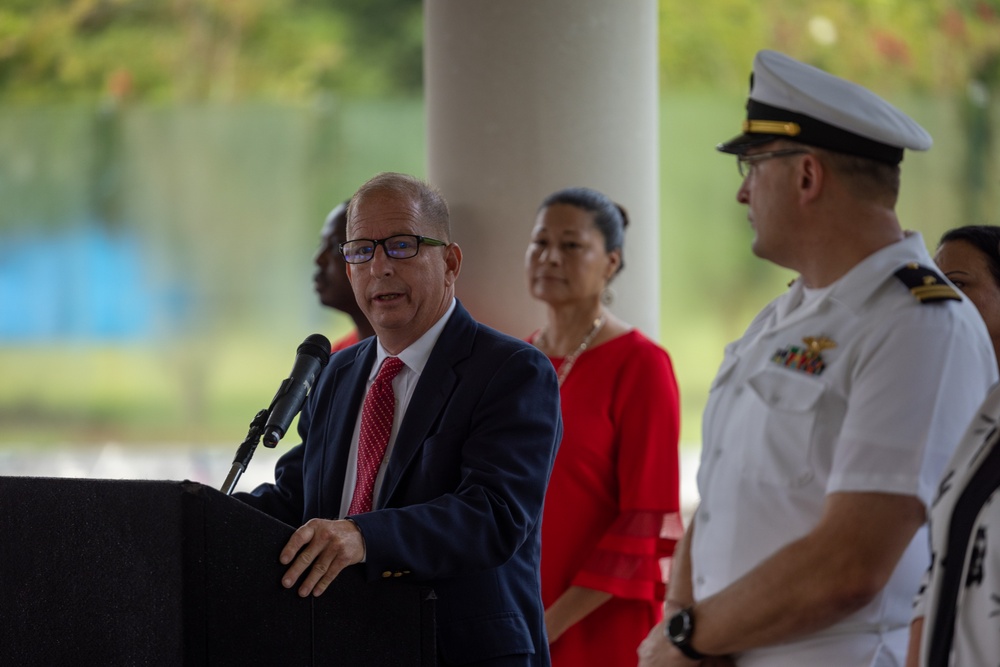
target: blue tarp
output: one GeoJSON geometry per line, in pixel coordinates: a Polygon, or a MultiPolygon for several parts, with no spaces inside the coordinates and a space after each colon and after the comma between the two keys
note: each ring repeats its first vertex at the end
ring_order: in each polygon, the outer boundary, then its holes
{"type": "Polygon", "coordinates": [[[126,233],[110,233],[94,224],[72,229],[46,233],[18,233],[0,238],[0,341],[42,341],[56,339],[108,340],[118,341],[146,337],[152,333],[155,308],[154,292],[144,270],[142,250],[138,240],[126,233]]]}

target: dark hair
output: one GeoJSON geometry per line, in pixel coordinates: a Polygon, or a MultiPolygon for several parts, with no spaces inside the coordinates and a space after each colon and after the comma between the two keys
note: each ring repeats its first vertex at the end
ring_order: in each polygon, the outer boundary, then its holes
{"type": "Polygon", "coordinates": [[[407,198],[411,202],[416,204],[424,222],[430,224],[442,238],[439,240],[450,241],[450,216],[448,206],[440,191],[426,182],[409,175],[391,172],[378,173],[362,185],[349,201],[348,210],[348,219],[352,216],[356,207],[360,201],[369,196],[377,196],[381,193],[389,193],[407,198]]]}
{"type": "Polygon", "coordinates": [[[945,242],[958,241],[964,241],[975,247],[986,256],[990,272],[996,284],[1000,287],[1000,226],[982,225],[970,225],[951,229],[943,234],[938,244],[939,249],[945,242]]]}
{"type": "Polygon", "coordinates": [[[345,200],[331,211],[328,217],[334,230],[338,233],[342,240],[345,240],[348,208],[350,204],[350,199],[345,200]]]}
{"type": "Polygon", "coordinates": [[[552,193],[544,199],[538,210],[542,210],[556,204],[570,205],[592,213],[595,224],[605,240],[606,252],[619,251],[623,254],[616,274],[624,268],[623,246],[624,240],[624,231],[629,222],[628,214],[624,208],[599,191],[585,187],[571,187],[552,193]]]}

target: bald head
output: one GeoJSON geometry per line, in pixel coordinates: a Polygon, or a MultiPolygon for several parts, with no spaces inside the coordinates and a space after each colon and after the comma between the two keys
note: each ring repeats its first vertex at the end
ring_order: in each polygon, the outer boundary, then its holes
{"type": "Polygon", "coordinates": [[[347,210],[347,236],[352,239],[351,224],[355,217],[358,208],[362,202],[388,198],[406,201],[413,204],[422,222],[432,230],[431,234],[444,241],[450,241],[451,234],[449,209],[444,198],[436,188],[421,180],[409,175],[392,172],[383,172],[373,177],[361,186],[352,198],[347,210]]]}

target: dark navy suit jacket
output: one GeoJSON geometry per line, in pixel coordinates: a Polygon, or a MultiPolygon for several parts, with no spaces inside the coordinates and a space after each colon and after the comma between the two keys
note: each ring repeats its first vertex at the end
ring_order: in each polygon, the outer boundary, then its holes
{"type": "MultiPolygon", "coordinates": [[[[366,545],[366,562],[360,564],[370,581],[391,577],[404,581],[424,582],[435,589],[439,654],[452,665],[517,654],[531,654],[531,665],[549,665],[539,581],[540,529],[543,498],[562,431],[557,380],[550,361],[532,346],[476,322],[459,302],[435,344],[401,423],[374,512],[351,516],[362,531],[366,545]]],[[[352,435],[377,349],[374,337],[333,355],[309,397],[297,424],[302,443],[285,454],[276,465],[275,485],[265,484],[239,498],[288,523],[297,526],[313,518],[338,518],[352,435]]]]}

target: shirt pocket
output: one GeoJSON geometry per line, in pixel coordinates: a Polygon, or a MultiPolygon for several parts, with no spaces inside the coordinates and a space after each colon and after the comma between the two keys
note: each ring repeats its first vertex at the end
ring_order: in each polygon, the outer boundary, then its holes
{"type": "Polygon", "coordinates": [[[750,377],[747,382],[758,402],[759,415],[751,417],[758,427],[750,432],[756,434],[756,441],[751,440],[740,446],[743,453],[743,474],[760,482],[785,487],[798,487],[807,483],[815,476],[810,464],[818,406],[826,386],[816,377],[779,368],[764,368],[750,377]]]}

